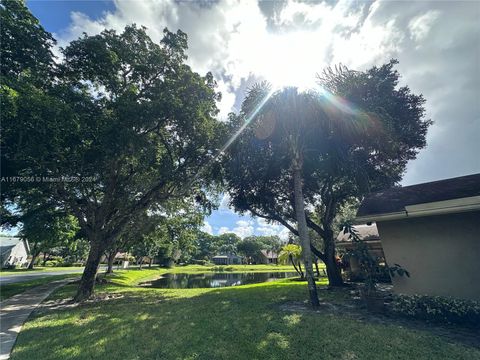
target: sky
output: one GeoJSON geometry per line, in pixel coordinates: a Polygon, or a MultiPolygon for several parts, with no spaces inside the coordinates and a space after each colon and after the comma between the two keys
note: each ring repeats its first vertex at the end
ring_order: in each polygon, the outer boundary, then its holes
{"type": "MultiPolygon", "coordinates": [[[[202,74],[211,71],[218,82],[218,90],[222,92],[222,100],[219,105],[221,121],[232,111],[238,111],[246,89],[257,81],[267,80],[277,86],[293,85],[304,89],[314,85],[315,75],[326,67],[341,63],[352,69],[361,70],[388,62],[392,57],[399,60],[398,70],[402,76],[400,85],[408,85],[415,94],[423,94],[426,99],[426,116],[434,121],[427,136],[427,145],[408,166],[401,185],[408,185],[471,174],[480,173],[480,1],[337,1],[331,0],[314,2],[286,1],[171,1],[123,0],[57,1],[28,0],[27,5],[45,28],[54,34],[59,47],[63,47],[83,33],[96,34],[106,28],[120,31],[129,24],[145,25],[152,39],[159,41],[164,28],[185,31],[189,38],[188,62],[194,70],[202,74]]],[[[251,235],[278,235],[285,239],[289,232],[282,226],[234,213],[228,206],[228,196],[224,195],[218,210],[205,220],[204,230],[216,235],[226,232],[234,232],[243,237],[251,235]]]]}

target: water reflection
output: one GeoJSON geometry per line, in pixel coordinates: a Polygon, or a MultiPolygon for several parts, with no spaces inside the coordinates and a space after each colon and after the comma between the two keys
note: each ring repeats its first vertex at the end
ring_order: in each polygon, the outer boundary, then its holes
{"type": "Polygon", "coordinates": [[[140,284],[141,286],[159,288],[177,289],[182,288],[213,288],[234,286],[257,283],[266,282],[278,279],[299,276],[294,272],[265,272],[261,273],[257,272],[241,273],[220,273],[185,274],[183,273],[173,274],[169,273],[164,275],[160,278],[155,280],[140,284]]]}

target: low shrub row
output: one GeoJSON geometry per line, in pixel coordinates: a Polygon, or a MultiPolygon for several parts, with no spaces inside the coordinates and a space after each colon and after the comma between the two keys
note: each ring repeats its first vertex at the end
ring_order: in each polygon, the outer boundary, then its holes
{"type": "Polygon", "coordinates": [[[46,261],[45,264],[45,266],[50,267],[77,267],[84,266],[84,264],[80,262],[74,262],[66,261],[60,258],[54,258],[54,259],[46,261]]]}
{"type": "Polygon", "coordinates": [[[391,304],[392,310],[395,314],[433,322],[438,322],[452,324],[457,324],[467,326],[480,327],[480,302],[471,300],[465,300],[439,296],[413,295],[395,295],[391,304]]]}
{"type": "Polygon", "coordinates": [[[200,260],[192,259],[190,261],[191,264],[198,265],[204,265],[202,266],[212,265],[212,263],[211,263],[207,260],[202,260],[204,259],[200,260]]]}
{"type": "Polygon", "coordinates": [[[208,270],[216,272],[233,271],[234,269],[234,267],[230,266],[214,266],[208,270]]]}

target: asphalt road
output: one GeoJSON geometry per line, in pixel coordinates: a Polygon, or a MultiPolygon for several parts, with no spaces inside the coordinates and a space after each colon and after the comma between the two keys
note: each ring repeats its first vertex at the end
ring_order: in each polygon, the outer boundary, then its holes
{"type": "MultiPolygon", "coordinates": [[[[0,285],[3,285],[15,283],[24,282],[40,278],[45,277],[68,274],[82,273],[84,269],[71,269],[73,270],[49,271],[40,271],[23,275],[23,274],[10,275],[4,276],[0,276],[0,285]]],[[[102,266],[99,271],[105,270],[106,267],[102,266]]]]}

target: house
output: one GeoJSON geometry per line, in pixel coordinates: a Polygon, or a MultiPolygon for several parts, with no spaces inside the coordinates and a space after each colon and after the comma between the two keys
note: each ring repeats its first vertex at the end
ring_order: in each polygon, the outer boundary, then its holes
{"type": "MultiPolygon", "coordinates": [[[[383,256],[383,251],[377,227],[375,223],[370,222],[366,224],[361,224],[352,226],[352,227],[358,236],[360,240],[364,241],[367,245],[369,249],[377,256],[383,256]]],[[[337,236],[336,241],[336,245],[339,250],[344,250],[349,251],[354,249],[354,245],[349,233],[348,233],[344,227],[337,236]]]]}
{"type": "MultiPolygon", "coordinates": [[[[383,259],[385,258],[377,227],[375,223],[369,223],[365,224],[351,226],[358,236],[359,239],[365,243],[370,254],[375,258],[383,259]]],[[[336,239],[336,248],[341,253],[348,253],[355,250],[355,244],[352,239],[349,232],[344,228],[338,235],[336,239]]],[[[361,277],[359,264],[356,258],[351,256],[349,258],[347,270],[349,274],[350,279],[357,279],[361,277]]]]}
{"type": "Polygon", "coordinates": [[[267,250],[261,250],[261,255],[259,258],[259,263],[264,264],[277,264],[278,262],[278,255],[276,252],[267,250]]]}
{"type": "Polygon", "coordinates": [[[28,254],[30,250],[29,246],[27,241],[18,237],[8,237],[0,236],[0,260],[2,268],[7,268],[13,266],[26,266],[28,263],[28,254]]]}
{"type": "Polygon", "coordinates": [[[398,293],[450,296],[459,298],[480,300],[480,234],[479,230],[480,218],[480,174],[465,176],[404,187],[394,188],[372,194],[363,201],[357,213],[356,221],[360,223],[376,222],[387,263],[400,265],[410,273],[410,277],[393,276],[394,291],[398,293]]]}
{"type": "Polygon", "coordinates": [[[227,265],[238,264],[242,264],[242,257],[238,256],[234,254],[223,254],[212,257],[212,261],[213,261],[215,265],[227,265]]]}
{"type": "MultiPolygon", "coordinates": [[[[115,254],[113,262],[114,266],[116,264],[118,269],[120,266],[124,269],[127,269],[129,266],[129,262],[132,257],[128,252],[123,252],[119,251],[115,254]]],[[[105,253],[101,258],[100,263],[108,263],[108,257],[105,253]]]]}

